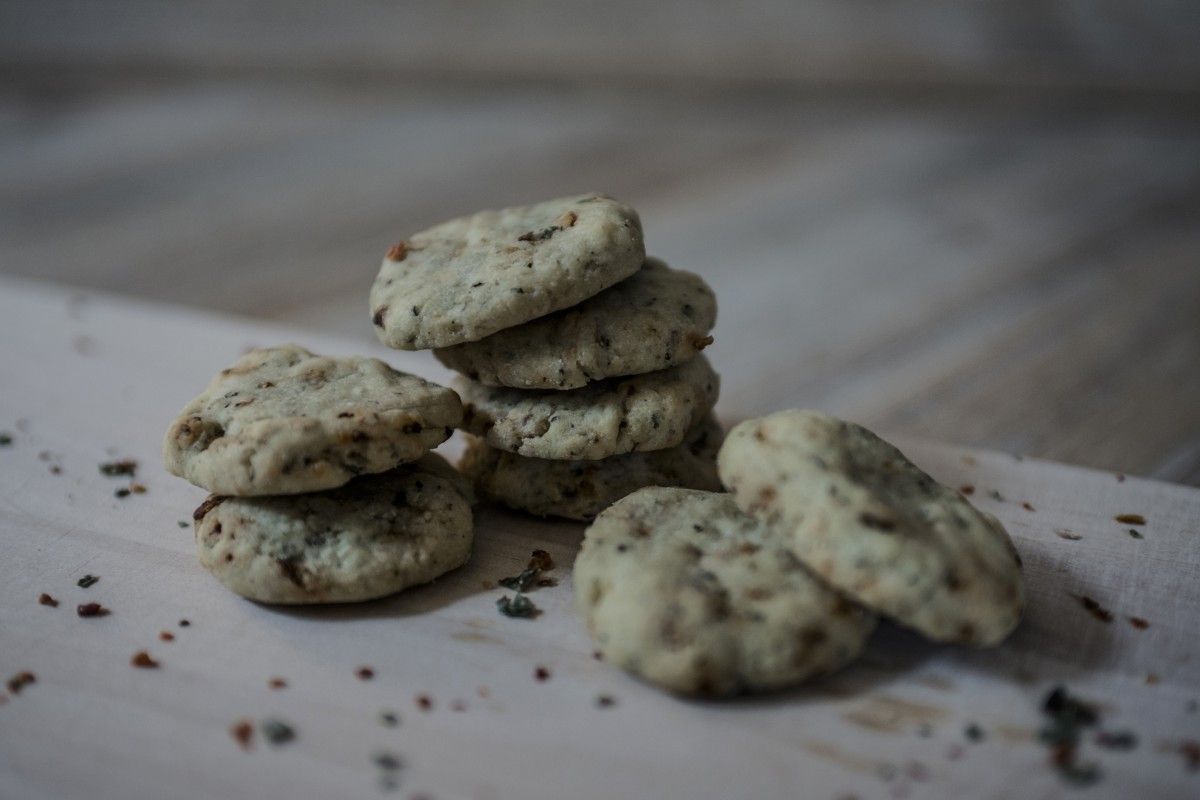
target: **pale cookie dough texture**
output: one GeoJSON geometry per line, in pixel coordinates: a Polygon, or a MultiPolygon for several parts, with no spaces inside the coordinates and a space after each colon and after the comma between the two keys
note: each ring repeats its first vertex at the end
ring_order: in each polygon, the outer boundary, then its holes
{"type": "Polygon", "coordinates": [[[781,689],[840,668],[859,655],[875,625],[875,616],[819,583],[772,531],[739,510],[729,495],[674,488],[647,488],[631,494],[602,513],[589,528],[573,569],[577,605],[603,658],[656,685],[678,693],[712,696],[781,689]]]}
{"type": "Polygon", "coordinates": [[[708,334],[717,319],[714,293],[701,278],[691,273],[672,269],[657,259],[648,258],[643,268],[629,278],[574,307],[496,333],[481,340],[434,351],[444,365],[486,385],[530,389],[571,390],[605,378],[661,370],[691,360],[713,340],[708,334]]]}
{"type": "Polygon", "coordinates": [[[634,451],[658,450],[679,445],[687,433],[711,411],[718,397],[719,380],[703,354],[682,365],[667,370],[599,382],[568,392],[492,388],[460,377],[455,384],[464,402],[464,427],[471,433],[483,437],[490,446],[529,457],[559,460],[595,460],[634,451]]]}
{"type": "Polygon", "coordinates": [[[323,358],[295,345],[253,350],[216,376],[204,392],[186,406],[168,430],[162,447],[168,471],[212,492],[223,495],[246,496],[303,493],[336,487],[361,474],[381,472],[417,458],[446,439],[461,422],[462,406],[454,391],[392,369],[380,360],[367,358],[323,358]]]}
{"type": "Polygon", "coordinates": [[[378,475],[364,476],[334,490],[296,496],[241,498],[212,496],[194,513],[196,540],[201,564],[229,589],[244,597],[265,603],[310,604],[360,601],[387,595],[414,585],[426,583],[467,562],[474,534],[471,492],[465,481],[438,455],[428,454],[418,461],[378,475]]]}
{"type": "Polygon", "coordinates": [[[470,437],[460,467],[473,481],[480,494],[510,507],[540,516],[554,516],[583,521],[590,520],[614,502],[638,489],[649,486],[676,486],[720,492],[715,460],[722,436],[720,425],[710,416],[691,432],[683,444],[668,449],[624,454],[600,460],[560,461],[525,457],[492,448],[477,437],[470,437]]]}
{"type": "Polygon", "coordinates": [[[485,211],[448,221],[395,244],[384,260],[370,293],[370,310],[377,335],[388,346],[408,350],[446,347],[474,340],[576,304],[637,272],[645,260],[641,223],[635,210],[604,196],[593,194],[551,200],[533,205],[485,211]]]}
{"type": "Polygon", "coordinates": [[[862,427],[812,411],[790,410],[743,422],[731,430],[718,456],[720,476],[742,509],[771,526],[814,573],[855,600],[935,640],[986,646],[1000,643],[1018,624],[1024,603],[1020,559],[1005,530],[993,516],[979,512],[957,492],[941,485],[910,462],[899,450],[862,427]]]}

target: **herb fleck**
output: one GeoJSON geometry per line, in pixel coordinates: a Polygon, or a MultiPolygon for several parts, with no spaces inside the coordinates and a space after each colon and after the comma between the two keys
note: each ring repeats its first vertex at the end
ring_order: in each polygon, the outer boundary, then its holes
{"type": "Polygon", "coordinates": [[[177,523],[178,527],[182,529],[189,527],[189,523],[183,520],[179,520],[177,523]]]}
{"type": "Polygon", "coordinates": [[[133,459],[128,458],[115,461],[102,463],[98,466],[101,474],[110,477],[135,476],[138,466],[138,462],[133,459]]]}
{"type": "Polygon", "coordinates": [[[0,433],[0,446],[10,446],[13,442],[13,438],[11,434],[7,432],[2,432],[4,433],[0,433]]]}
{"type": "Polygon", "coordinates": [[[1113,619],[1113,613],[1103,607],[1095,600],[1087,596],[1078,596],[1078,599],[1084,609],[1101,622],[1111,623],[1113,619]]]}
{"type": "Polygon", "coordinates": [[[38,599],[39,604],[51,607],[58,607],[59,601],[47,593],[41,593],[38,599]]]}
{"type": "Polygon", "coordinates": [[[604,694],[596,697],[595,704],[598,708],[610,708],[616,705],[616,700],[610,695],[604,694]]]}
{"type": "Polygon", "coordinates": [[[1064,686],[1057,686],[1044,698],[1042,710],[1051,720],[1039,733],[1040,740],[1050,748],[1050,762],[1066,782],[1076,785],[1089,785],[1097,781],[1101,774],[1098,765],[1078,763],[1077,750],[1083,729],[1097,725],[1099,721],[1098,713],[1092,705],[1071,696],[1064,686]]]}
{"type": "Polygon", "coordinates": [[[111,611],[95,601],[90,603],[82,604],[77,605],[77,616],[85,618],[107,616],[111,611]]]}
{"type": "Polygon", "coordinates": [[[33,672],[23,671],[18,673],[8,680],[7,687],[10,693],[17,695],[28,685],[36,683],[36,677],[33,672]]]}
{"type": "Polygon", "coordinates": [[[151,669],[155,669],[160,667],[160,663],[151,657],[145,649],[137,652],[131,657],[131,665],[136,668],[151,669]]]}
{"type": "Polygon", "coordinates": [[[1036,510],[1029,502],[1026,501],[1021,504],[1026,511],[1033,512],[1036,510]]]}
{"type": "Polygon", "coordinates": [[[81,588],[88,588],[97,583],[100,579],[98,576],[87,574],[77,581],[77,586],[81,588]]]}
{"type": "Polygon", "coordinates": [[[380,711],[379,718],[380,723],[386,727],[392,728],[397,727],[400,723],[400,717],[395,711],[380,711]]]}
{"type": "Polygon", "coordinates": [[[187,619],[181,619],[178,623],[180,627],[187,627],[191,624],[189,620],[187,619]]]}
{"type": "Polygon", "coordinates": [[[1004,496],[997,490],[993,490],[989,492],[989,496],[994,500],[998,502],[1004,502],[1005,500],[1004,496]]]}
{"type": "Polygon", "coordinates": [[[541,611],[524,594],[517,594],[511,598],[507,595],[500,598],[495,602],[500,613],[508,617],[531,619],[539,615],[541,611]]]}
{"type": "Polygon", "coordinates": [[[374,764],[384,771],[395,771],[400,769],[403,765],[399,756],[390,752],[378,752],[371,757],[374,764]]]}
{"type": "Polygon", "coordinates": [[[1134,749],[1137,745],[1138,740],[1136,735],[1132,731],[1125,730],[1121,731],[1102,731],[1096,734],[1095,740],[1096,744],[1106,749],[1127,751],[1134,749]]]}
{"type": "Polygon", "coordinates": [[[1129,535],[1133,538],[1138,539],[1144,539],[1143,534],[1133,528],[1129,528],[1127,531],[1129,535]]]}
{"type": "Polygon", "coordinates": [[[263,721],[260,725],[260,729],[263,736],[272,746],[280,746],[288,743],[294,740],[296,736],[294,729],[286,722],[271,718],[263,721]]]}
{"type": "Polygon", "coordinates": [[[249,720],[241,720],[231,726],[229,730],[231,736],[244,751],[248,751],[252,750],[253,726],[249,720]]]}
{"type": "Polygon", "coordinates": [[[985,738],[985,734],[982,728],[977,723],[971,723],[966,726],[964,733],[965,737],[971,742],[976,743],[983,741],[985,738]]]}
{"type": "Polygon", "coordinates": [[[114,491],[114,496],[119,499],[123,499],[131,495],[132,493],[130,489],[122,487],[114,491]]]}
{"type": "Polygon", "coordinates": [[[1140,514],[1120,514],[1114,517],[1116,521],[1122,524],[1131,525],[1146,525],[1146,520],[1144,516],[1140,514]]]}

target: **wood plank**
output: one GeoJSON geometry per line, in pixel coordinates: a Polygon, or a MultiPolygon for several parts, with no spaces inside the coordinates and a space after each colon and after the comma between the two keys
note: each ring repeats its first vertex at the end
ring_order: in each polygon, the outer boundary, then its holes
{"type": "Polygon", "coordinates": [[[815,86],[882,85],[894,87],[1001,86],[1133,89],[1194,95],[1200,83],[1200,58],[1194,45],[1194,11],[1189,4],[1158,0],[1136,3],[1107,0],[1080,5],[1064,2],[959,3],[912,0],[883,4],[860,0],[818,0],[796,4],[751,0],[733,10],[720,3],[612,1],[600,7],[577,0],[496,5],[482,2],[384,4],[357,0],[330,5],[312,2],[209,2],[199,5],[135,0],[99,5],[81,0],[11,0],[0,7],[0,50],[9,69],[35,81],[64,68],[78,73],[123,71],[133,74],[292,74],[298,77],[334,74],[353,80],[439,79],[644,80],[782,83],[800,82],[815,86]]]}

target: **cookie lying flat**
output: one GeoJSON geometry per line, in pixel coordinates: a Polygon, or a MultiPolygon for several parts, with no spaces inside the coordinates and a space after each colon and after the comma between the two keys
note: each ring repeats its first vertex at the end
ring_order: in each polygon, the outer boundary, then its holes
{"type": "Polygon", "coordinates": [[[1019,556],[999,521],[975,509],[957,492],[938,483],[910,462],[899,450],[862,427],[811,411],[791,410],[738,424],[729,434],[718,456],[720,476],[742,509],[763,520],[788,540],[796,555],[819,576],[857,601],[936,640],[993,646],[1005,638],[1019,622],[1024,601],[1019,556]]]}
{"type": "Polygon", "coordinates": [[[471,437],[459,468],[474,481],[479,493],[510,507],[540,516],[555,516],[578,520],[590,520],[614,502],[638,489],[649,486],[676,486],[714,491],[722,490],[717,476],[715,458],[722,436],[720,425],[710,416],[691,432],[683,444],[662,450],[624,454],[601,460],[560,461],[525,457],[492,448],[477,437],[471,437]]]}
{"type": "Polygon", "coordinates": [[[486,385],[531,389],[571,390],[605,378],[661,370],[690,360],[713,340],[708,335],[716,320],[716,302],[712,291],[702,279],[691,273],[671,269],[658,259],[648,258],[643,268],[629,278],[574,307],[496,333],[480,340],[434,351],[444,365],[486,385]]]}
{"type": "Polygon", "coordinates": [[[361,601],[390,594],[410,586],[426,583],[468,561],[473,537],[472,495],[465,481],[440,457],[431,453],[418,461],[381,474],[361,477],[335,490],[296,496],[244,498],[211,497],[195,512],[195,532],[201,564],[229,589],[244,597],[265,603],[304,604],[361,601]]]}
{"type": "Polygon", "coordinates": [[[365,358],[322,358],[293,345],[251,351],[214,378],[205,391],[185,407],[166,433],[163,449],[167,470],[217,494],[241,496],[300,493],[337,487],[359,474],[381,472],[417,458],[446,439],[461,421],[462,409],[457,395],[451,390],[390,368],[381,360],[365,358]]]}
{"type": "Polygon", "coordinates": [[[719,393],[719,380],[704,355],[668,370],[599,382],[568,392],[492,388],[461,378],[455,384],[464,402],[464,427],[470,432],[485,439],[490,446],[529,457],[559,460],[594,460],[629,452],[656,450],[676,446],[712,409],[719,393]]]}
{"type": "Polygon", "coordinates": [[[439,224],[395,245],[388,253],[370,292],[370,308],[377,335],[388,346],[409,350],[444,347],[479,339],[504,329],[576,304],[635,273],[641,267],[645,256],[640,220],[633,209],[601,195],[592,194],[558,199],[532,205],[485,211],[439,224]]]}
{"type": "Polygon", "coordinates": [[[647,488],[631,494],[602,513],[589,528],[573,569],[577,604],[604,659],[662,687],[686,694],[719,695],[784,688],[844,666],[861,652],[875,624],[874,616],[819,583],[772,531],[740,511],[729,495],[674,488],[647,488]]]}

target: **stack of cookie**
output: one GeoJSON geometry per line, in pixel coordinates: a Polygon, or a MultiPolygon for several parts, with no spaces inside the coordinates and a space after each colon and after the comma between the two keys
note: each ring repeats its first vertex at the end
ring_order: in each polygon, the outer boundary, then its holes
{"type": "Polygon", "coordinates": [[[603,512],[589,528],[573,569],[577,604],[603,658],[663,688],[684,694],[717,695],[781,689],[840,668],[860,655],[881,615],[936,641],[979,646],[999,645],[1019,623],[1024,602],[1019,556],[1001,523],[913,465],[899,450],[860,426],[811,411],[791,410],[741,423],[730,432],[718,455],[720,476],[729,494],[653,487],[633,493],[603,512]]]}
{"type": "Polygon", "coordinates": [[[321,358],[298,346],[253,350],[216,376],[204,392],[185,407],[165,435],[164,456],[168,471],[214,493],[193,513],[200,563],[236,594],[262,602],[295,604],[358,601],[386,595],[432,579],[467,562],[474,534],[471,488],[451,466],[429,450],[444,441],[462,421],[461,402],[453,391],[392,369],[375,358],[321,358]]]}
{"type": "Polygon", "coordinates": [[[718,489],[714,458],[722,433],[712,415],[720,381],[701,352],[710,342],[717,309],[712,291],[700,278],[645,256],[640,219],[633,209],[600,195],[584,195],[478,214],[449,221],[400,242],[389,251],[371,292],[371,314],[378,335],[389,347],[432,350],[442,363],[462,374],[456,386],[465,404],[464,427],[471,435],[461,466],[484,495],[512,507],[536,514],[587,520],[631,491],[651,485],[718,489]]]}

